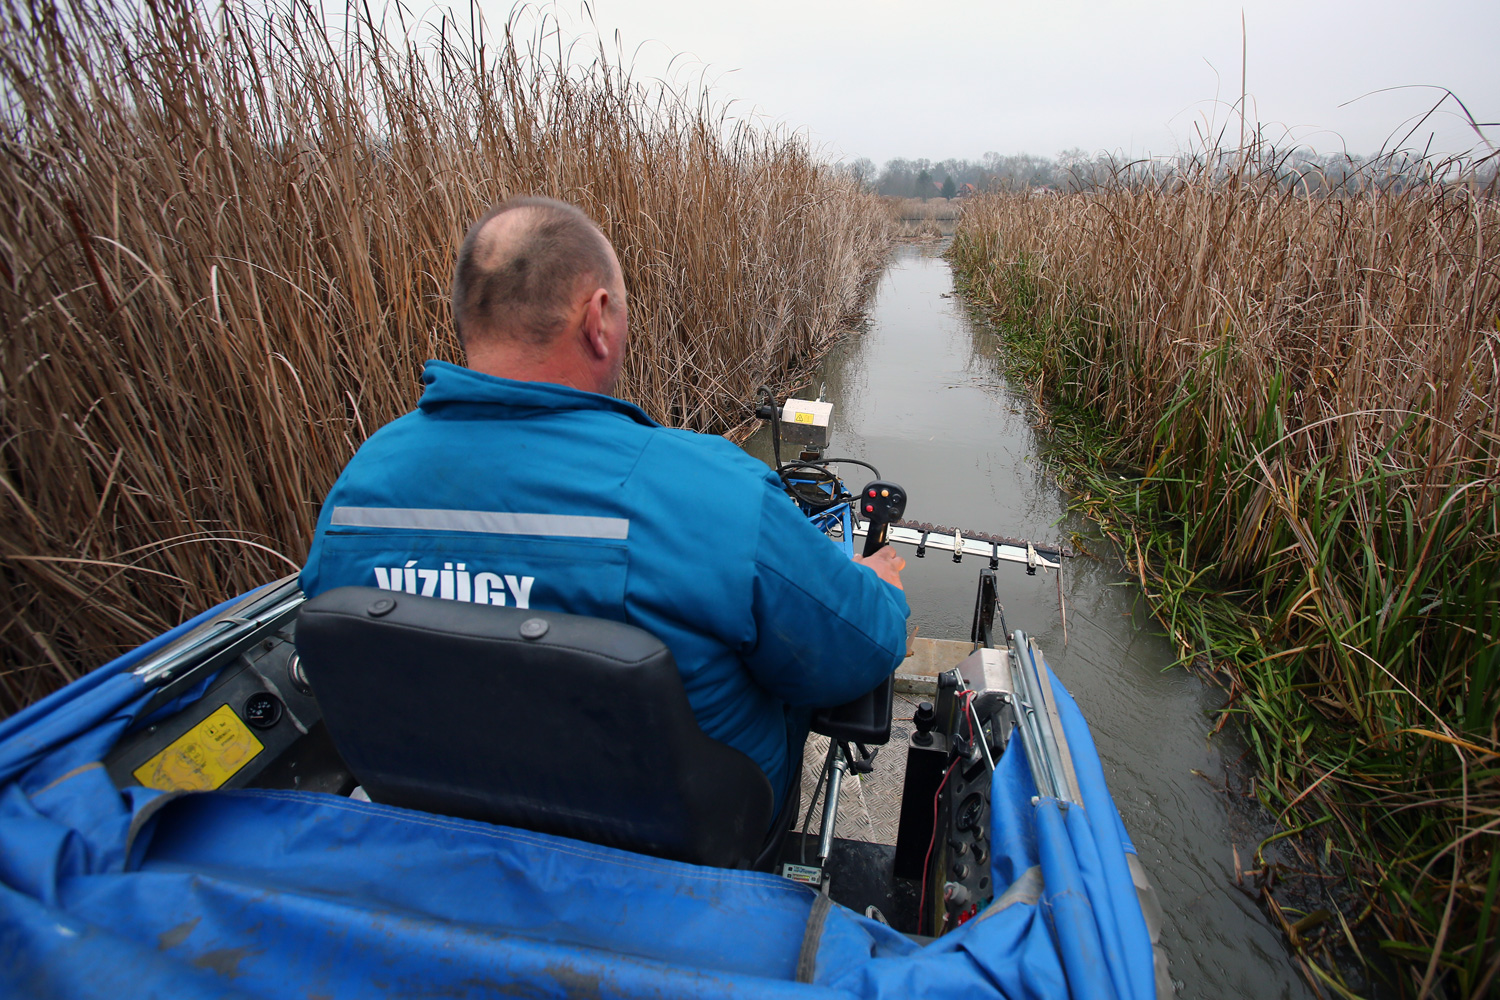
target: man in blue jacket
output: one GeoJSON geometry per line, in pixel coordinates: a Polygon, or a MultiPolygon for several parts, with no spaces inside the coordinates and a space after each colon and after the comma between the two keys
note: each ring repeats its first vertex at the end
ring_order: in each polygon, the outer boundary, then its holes
{"type": "Polygon", "coordinates": [[[651,631],[671,649],[702,731],[754,759],[770,779],[779,810],[801,750],[811,709],[843,703],[870,690],[896,668],[904,655],[907,608],[899,576],[905,562],[887,546],[869,559],[853,560],[807,523],[768,468],[721,437],[662,427],[635,406],[611,396],[628,338],[622,270],[607,240],[582,211],[548,199],[516,198],[499,205],[471,228],[460,250],[453,287],[453,315],[468,367],[428,361],[419,408],[375,432],[352,459],[327,496],[301,582],[309,597],[337,586],[364,585],[463,601],[545,609],[620,620],[651,631]]]}

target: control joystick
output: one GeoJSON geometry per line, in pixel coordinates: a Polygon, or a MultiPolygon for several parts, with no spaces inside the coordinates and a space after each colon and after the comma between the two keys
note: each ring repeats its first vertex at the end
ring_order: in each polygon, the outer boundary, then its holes
{"type": "Polygon", "coordinates": [[[933,706],[930,702],[922,701],[914,714],[913,722],[916,731],[912,738],[915,743],[921,746],[931,746],[933,742],[932,730],[936,728],[937,722],[937,716],[933,706]]]}
{"type": "Polygon", "coordinates": [[[895,483],[879,480],[875,480],[866,485],[859,496],[857,512],[869,522],[863,554],[867,558],[887,543],[888,527],[890,523],[901,519],[905,511],[907,497],[904,489],[895,483]]]}

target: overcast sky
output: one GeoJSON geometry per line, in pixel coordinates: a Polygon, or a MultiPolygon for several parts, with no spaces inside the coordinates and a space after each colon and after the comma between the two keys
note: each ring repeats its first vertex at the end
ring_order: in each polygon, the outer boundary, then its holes
{"type": "MultiPolygon", "coordinates": [[[[699,0],[594,0],[592,19],[612,49],[616,30],[640,77],[662,74],[675,53],[678,84],[704,74],[718,99],[735,101],[734,112],[801,129],[830,159],[977,158],[987,151],[1052,155],[1066,148],[1163,155],[1196,145],[1198,129],[1229,126],[1230,144],[1238,139],[1242,9],[1245,16],[1250,119],[1322,151],[1373,152],[1405,131],[1442,96],[1438,90],[1405,90],[1362,97],[1377,89],[1421,84],[1453,89],[1480,122],[1500,121],[1500,3],[1495,0],[1361,0],[1250,0],[1244,4],[1201,0],[1145,0],[1133,3],[1063,0],[927,3],[886,0],[771,0],[724,4],[699,0]]],[[[1478,141],[1450,103],[1409,142],[1447,153],[1472,148],[1478,141]]],[[[564,0],[554,9],[570,30],[587,29],[588,17],[578,0],[564,0]]],[[[479,0],[494,29],[512,8],[509,0],[479,0]]],[[[1500,145],[1500,128],[1489,128],[1488,138],[1500,145]]]]}

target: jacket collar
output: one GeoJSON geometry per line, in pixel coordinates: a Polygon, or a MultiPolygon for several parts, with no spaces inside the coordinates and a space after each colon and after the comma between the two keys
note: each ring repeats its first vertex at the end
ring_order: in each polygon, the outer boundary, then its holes
{"type": "Polygon", "coordinates": [[[612,397],[554,383],[519,381],[489,375],[439,360],[428,360],[423,368],[422,379],[426,387],[419,402],[419,409],[429,413],[441,406],[454,403],[485,404],[522,408],[593,410],[620,413],[643,425],[655,427],[660,425],[634,404],[612,397]]]}

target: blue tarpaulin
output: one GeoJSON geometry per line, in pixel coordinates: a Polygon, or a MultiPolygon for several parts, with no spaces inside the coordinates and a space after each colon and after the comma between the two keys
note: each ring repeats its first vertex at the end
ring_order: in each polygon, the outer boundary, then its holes
{"type": "Polygon", "coordinates": [[[221,609],[214,609],[0,723],[0,994],[43,998],[195,997],[578,996],[598,997],[747,996],[1102,998],[1145,1000],[1155,995],[1151,944],[1124,854],[1133,850],[1111,799],[1086,724],[1071,698],[1053,681],[1083,798],[1082,807],[1039,800],[1018,739],[998,761],[992,788],[992,878],[997,898],[969,922],[926,946],[835,904],[810,937],[816,893],[777,876],[680,864],[540,834],[313,793],[253,790],[177,793],[113,786],[100,761],[138,718],[150,694],[130,669],[148,655],[221,609]]]}

